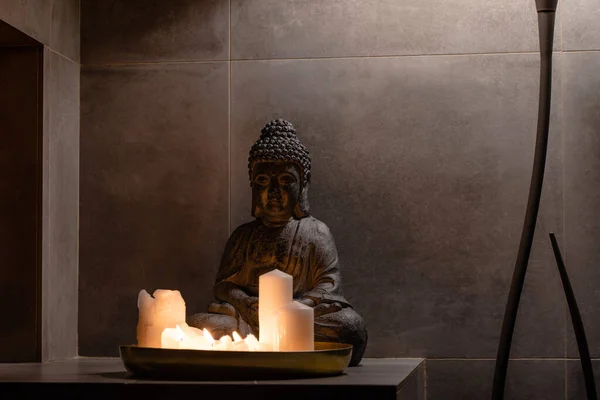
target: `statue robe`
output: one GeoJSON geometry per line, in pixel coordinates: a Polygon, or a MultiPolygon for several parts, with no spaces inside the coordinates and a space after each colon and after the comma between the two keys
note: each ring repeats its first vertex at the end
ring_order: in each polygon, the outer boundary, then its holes
{"type": "Polygon", "coordinates": [[[258,296],[259,276],[277,268],[293,277],[293,295],[296,300],[310,298],[317,305],[321,303],[338,303],[342,308],[351,307],[350,303],[343,297],[337,251],[333,238],[327,226],[312,216],[300,219],[293,219],[283,227],[267,227],[258,220],[242,225],[233,232],[227,244],[215,285],[225,281],[233,283],[244,290],[249,295],[258,296]]]}
{"type": "MultiPolygon", "coordinates": [[[[315,307],[320,306],[321,314],[315,316],[315,340],[348,343],[354,346],[350,365],[358,365],[366,348],[367,334],[363,320],[352,308],[351,304],[343,297],[337,250],[328,226],[311,216],[300,219],[291,219],[284,227],[267,227],[259,219],[240,226],[231,234],[225,249],[215,283],[229,282],[234,284],[251,296],[258,296],[259,276],[277,268],[293,277],[293,295],[295,300],[310,299],[315,302],[315,307]]],[[[209,306],[213,313],[202,313],[191,316],[188,320],[189,325],[199,328],[208,327],[221,334],[230,334],[234,330],[244,335],[251,333],[258,334],[255,327],[250,327],[229,303],[220,303],[209,306]],[[219,310],[229,310],[223,316],[219,310]],[[232,310],[236,316],[230,316],[232,310]]]]}

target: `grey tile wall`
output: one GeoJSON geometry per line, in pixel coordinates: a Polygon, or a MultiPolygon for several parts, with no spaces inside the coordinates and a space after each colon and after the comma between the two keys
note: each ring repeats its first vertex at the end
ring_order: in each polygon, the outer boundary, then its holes
{"type": "Polygon", "coordinates": [[[171,0],[166,4],[160,1],[130,0],[126,2],[115,0],[82,0],[82,17],[85,22],[82,26],[81,34],[83,54],[82,64],[99,64],[170,61],[225,60],[229,58],[229,0],[171,0]]]}
{"type": "Polygon", "coordinates": [[[80,19],[80,0],[1,0],[0,5],[0,18],[8,23],[59,53],[79,63],[80,43],[79,39],[80,19]]]}
{"type": "MultiPolygon", "coordinates": [[[[600,330],[598,306],[598,289],[600,278],[600,248],[598,244],[600,239],[600,112],[600,53],[596,52],[584,53],[565,53],[564,84],[565,99],[564,104],[565,170],[565,229],[567,243],[565,261],[579,305],[585,325],[591,353],[596,357],[600,355],[600,330]]],[[[574,336],[569,334],[569,356],[578,356],[574,336]]],[[[570,319],[568,319],[569,331],[572,332],[570,319]]]]}
{"type": "MultiPolygon", "coordinates": [[[[495,360],[443,360],[429,359],[427,363],[427,399],[459,400],[474,399],[490,399],[493,381],[494,367],[495,360]]],[[[505,389],[505,399],[516,400],[561,400],[565,399],[565,360],[510,360],[505,389]]]]}
{"type": "MultiPolygon", "coordinates": [[[[181,287],[190,312],[208,300],[221,249],[229,231],[250,218],[250,190],[245,169],[248,149],[268,119],[280,117],[293,121],[313,155],[314,182],[310,194],[313,214],[332,228],[343,265],[346,295],[366,318],[371,333],[367,356],[469,357],[463,360],[428,360],[428,399],[485,398],[491,389],[493,361],[477,358],[495,356],[509,283],[519,240],[531,170],[537,112],[538,40],[534,1],[512,0],[500,3],[467,2],[244,0],[219,1],[133,2],[83,0],[82,7],[83,63],[100,65],[84,69],[82,90],[81,279],[80,336],[84,355],[115,355],[117,344],[134,340],[135,296],[140,288],[170,285],[181,287]],[[150,183],[170,171],[184,181],[208,179],[209,197],[202,196],[189,184],[173,183],[164,190],[150,183]],[[196,171],[187,170],[190,153],[206,156],[196,171]],[[180,215],[167,224],[160,214],[175,204],[180,215]],[[190,125],[204,138],[203,144],[180,145],[192,136],[190,125]],[[118,282],[116,296],[107,294],[108,273],[118,282]],[[208,227],[196,210],[209,208],[211,217],[208,227]],[[174,265],[170,278],[162,269],[167,259],[174,265]],[[193,216],[182,217],[181,198],[193,216]],[[186,62],[225,60],[214,65],[186,62]],[[210,68],[219,69],[218,77],[208,78],[210,68]],[[176,136],[163,136],[165,130],[183,132],[176,136]],[[202,70],[199,77],[185,68],[202,70]],[[162,160],[149,166],[147,160],[162,160]]],[[[584,316],[593,352],[597,356],[595,313],[595,208],[596,118],[597,54],[556,53],[552,129],[540,219],[513,342],[513,357],[557,357],[550,359],[511,361],[507,391],[511,398],[576,398],[578,390],[563,360],[567,338],[570,357],[577,351],[568,333],[563,296],[547,235],[555,231],[562,245],[584,316]]],[[[554,50],[595,50],[597,8],[592,0],[572,0],[560,3],[554,50]]]]}
{"type": "Polygon", "coordinates": [[[568,0],[564,2],[562,15],[563,23],[562,27],[563,31],[563,50],[600,50],[600,24],[597,23],[600,18],[600,8],[597,2],[590,0],[568,0]]]}
{"type": "MultiPolygon", "coordinates": [[[[232,229],[250,218],[250,191],[247,179],[247,152],[265,122],[278,117],[294,122],[314,161],[310,197],[313,214],[330,226],[340,252],[346,294],[365,317],[371,336],[366,356],[490,357],[495,355],[507,288],[518,242],[530,176],[537,105],[537,58],[532,55],[510,55],[502,56],[466,56],[237,62],[232,64],[231,113],[232,229]]],[[[518,356],[563,356],[564,322],[562,296],[545,231],[561,231],[560,141],[554,128],[538,236],[533,254],[515,345],[518,356]]]]}
{"type": "Polygon", "coordinates": [[[44,112],[43,195],[45,199],[42,213],[43,223],[42,241],[43,245],[42,294],[42,359],[47,360],[76,357],[77,353],[78,275],[79,176],[79,102],[80,86],[79,65],[71,60],[47,48],[44,51],[44,112]]]}
{"type": "Polygon", "coordinates": [[[480,53],[533,51],[538,50],[535,3],[527,0],[516,0],[505,2],[500,6],[492,6],[488,3],[474,0],[466,1],[442,2],[435,0],[414,1],[406,0],[313,0],[309,2],[302,0],[232,0],[232,59],[239,59],[369,56],[419,54],[480,53]]]}
{"type": "Polygon", "coordinates": [[[136,343],[137,296],[140,289],[179,289],[186,301],[188,313],[206,310],[223,246],[228,235],[228,64],[218,63],[155,64],[118,67],[85,67],[82,72],[81,204],[79,349],[81,355],[118,356],[118,344],[136,343]]]}

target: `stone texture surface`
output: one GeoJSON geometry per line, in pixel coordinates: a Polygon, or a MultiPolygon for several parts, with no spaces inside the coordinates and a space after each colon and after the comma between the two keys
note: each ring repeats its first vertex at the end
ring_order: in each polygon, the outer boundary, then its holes
{"type": "Polygon", "coordinates": [[[596,2],[592,0],[569,0],[564,2],[562,10],[563,50],[600,50],[600,24],[597,23],[600,18],[600,8],[596,2]]]}
{"type": "MultiPolygon", "coordinates": [[[[340,254],[346,295],[366,321],[371,336],[366,356],[494,357],[521,229],[531,171],[537,109],[538,59],[533,55],[490,56],[236,62],[232,66],[231,200],[232,228],[250,219],[250,190],[247,175],[247,153],[263,125],[272,118],[286,118],[296,125],[301,139],[313,153],[313,181],[309,195],[313,214],[330,226],[340,254]]],[[[561,232],[561,149],[559,121],[554,119],[541,212],[512,352],[519,356],[564,356],[564,308],[560,284],[553,262],[547,231],[561,232]]],[[[555,104],[560,104],[560,87],[557,83],[555,104]]],[[[560,59],[556,59],[556,70],[560,72],[560,59]]]]}
{"type": "MultiPolygon", "coordinates": [[[[566,242],[565,261],[583,319],[592,356],[600,356],[600,315],[598,309],[600,249],[598,245],[600,238],[600,140],[598,133],[600,124],[600,93],[598,89],[600,82],[600,53],[565,53],[564,83],[565,99],[564,105],[565,169],[565,236],[566,242]]],[[[569,333],[568,356],[578,357],[574,335],[569,333]]],[[[570,318],[567,322],[570,333],[572,324],[570,318]]]]}
{"type": "Polygon", "coordinates": [[[1,0],[0,5],[0,18],[23,32],[72,60],[79,62],[79,51],[80,45],[79,36],[80,21],[79,0],[1,0]]]}
{"type": "Polygon", "coordinates": [[[118,345],[136,343],[137,297],[139,290],[179,289],[186,301],[188,313],[206,310],[223,247],[228,235],[228,114],[227,63],[188,63],[109,67],[83,68],[82,74],[81,209],[80,257],[82,268],[80,272],[80,355],[118,356],[118,345]]]}
{"type": "Polygon", "coordinates": [[[82,64],[95,64],[170,61],[211,60],[224,60],[228,58],[229,50],[229,0],[179,0],[169,1],[167,7],[164,2],[156,1],[137,0],[124,2],[117,0],[82,0],[82,17],[83,21],[81,33],[83,53],[82,64]]]}
{"type": "Polygon", "coordinates": [[[42,308],[42,356],[44,360],[52,360],[77,356],[78,267],[79,189],[79,119],[80,69],[78,64],[46,48],[44,52],[44,109],[43,196],[46,200],[43,204],[42,216],[43,220],[42,227],[43,259],[41,296],[42,308]]]}
{"type": "MultiPolygon", "coordinates": [[[[443,400],[486,399],[490,398],[492,388],[495,360],[444,360],[428,359],[427,364],[427,400],[443,400]]],[[[563,400],[565,396],[565,360],[510,360],[505,391],[505,399],[516,400],[534,399],[539,400],[563,400]]]]}
{"type": "Polygon", "coordinates": [[[40,47],[0,47],[0,123],[2,134],[2,144],[0,148],[0,219],[0,314],[3,320],[0,332],[0,362],[26,362],[39,361],[41,356],[39,331],[40,307],[38,288],[41,266],[40,225],[41,183],[39,178],[42,166],[38,144],[41,140],[39,108],[41,104],[39,77],[42,71],[42,51],[40,47]]]}
{"type": "Polygon", "coordinates": [[[477,0],[442,2],[435,0],[410,1],[405,0],[231,0],[232,44],[232,59],[292,58],[434,54],[514,52],[538,51],[538,39],[535,2],[527,0],[515,0],[493,3],[477,0]]]}

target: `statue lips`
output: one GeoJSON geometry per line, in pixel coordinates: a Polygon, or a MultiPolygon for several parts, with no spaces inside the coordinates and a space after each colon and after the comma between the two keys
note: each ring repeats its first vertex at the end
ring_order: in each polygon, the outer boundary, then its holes
{"type": "Polygon", "coordinates": [[[282,206],[282,197],[280,193],[269,193],[268,196],[267,203],[270,208],[276,208],[280,209],[282,206]]]}

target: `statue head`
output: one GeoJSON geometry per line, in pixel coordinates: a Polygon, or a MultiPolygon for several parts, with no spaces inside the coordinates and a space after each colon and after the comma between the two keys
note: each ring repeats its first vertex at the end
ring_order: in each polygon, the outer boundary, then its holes
{"type": "Polygon", "coordinates": [[[299,140],[292,124],[282,119],[278,119],[267,123],[261,131],[261,136],[250,150],[248,166],[249,170],[250,184],[252,188],[252,216],[262,219],[267,222],[279,223],[286,222],[292,217],[299,219],[309,215],[309,207],[307,194],[310,181],[311,169],[311,160],[307,149],[299,140]]]}

